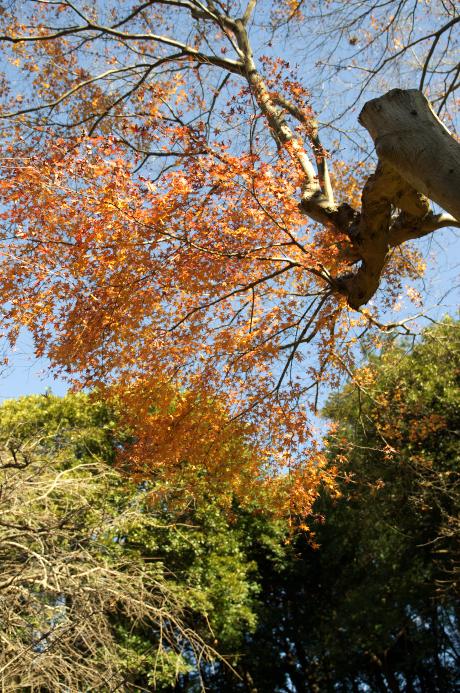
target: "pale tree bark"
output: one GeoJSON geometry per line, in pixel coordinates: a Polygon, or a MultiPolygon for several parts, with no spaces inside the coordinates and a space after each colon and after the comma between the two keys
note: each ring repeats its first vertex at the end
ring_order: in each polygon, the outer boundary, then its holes
{"type": "Polygon", "coordinates": [[[392,166],[408,184],[438,204],[457,219],[460,219],[460,143],[454,139],[449,131],[439,119],[432,109],[430,104],[420,91],[394,89],[381,98],[369,101],[364,107],[359,117],[359,121],[369,132],[374,141],[375,147],[379,160],[392,166]]]}
{"type": "Polygon", "coordinates": [[[408,240],[421,237],[445,226],[460,226],[460,145],[434,113],[429,102],[420,91],[395,89],[381,97],[368,102],[360,113],[359,120],[372,136],[379,161],[375,172],[364,186],[359,220],[350,225],[348,233],[361,264],[355,273],[339,279],[350,306],[357,309],[369,301],[378,288],[390,249],[408,240]],[[448,214],[434,214],[431,209],[430,199],[446,210],[448,214]]]}
{"type": "Polygon", "coordinates": [[[418,238],[445,226],[460,226],[460,145],[434,113],[429,102],[420,91],[397,89],[367,103],[358,118],[373,137],[379,164],[363,188],[361,211],[355,210],[348,203],[336,204],[330,182],[325,155],[319,154],[321,147],[315,123],[306,123],[300,109],[286,99],[269,91],[256,67],[244,23],[237,19],[233,27],[243,65],[242,73],[246,78],[277,142],[289,146],[291,155],[303,172],[304,180],[300,209],[313,220],[348,235],[351,242],[350,254],[359,264],[356,270],[344,276],[327,277],[332,289],[345,295],[349,306],[358,310],[372,299],[379,287],[390,250],[408,240],[418,238]],[[302,142],[288,125],[284,117],[286,113],[306,126],[311,149],[315,152],[316,170],[302,142]],[[430,198],[446,210],[447,214],[436,214],[431,210],[430,198]]]}

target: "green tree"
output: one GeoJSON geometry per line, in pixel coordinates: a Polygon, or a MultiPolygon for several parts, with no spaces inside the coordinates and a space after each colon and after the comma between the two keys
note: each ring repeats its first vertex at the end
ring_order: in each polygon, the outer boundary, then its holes
{"type": "Polygon", "coordinates": [[[210,497],[179,504],[155,482],[127,482],[113,464],[116,450],[131,440],[118,430],[115,412],[83,395],[65,397],[31,397],[5,403],[0,410],[1,485],[0,552],[1,665],[6,690],[122,690],[191,693],[203,690],[227,693],[238,691],[320,693],[329,691],[423,693],[456,691],[459,653],[457,590],[458,586],[458,435],[459,323],[448,321],[426,332],[415,346],[389,344],[354,374],[353,382],[330,400],[325,412],[336,424],[326,443],[331,466],[344,457],[340,497],[324,492],[316,503],[311,523],[320,548],[313,547],[310,535],[290,536],[285,522],[273,519],[258,507],[241,509],[236,503],[224,514],[210,497]]]}
{"type": "Polygon", "coordinates": [[[302,535],[282,549],[281,555],[267,553],[254,541],[252,558],[258,563],[261,590],[258,612],[259,624],[254,636],[249,635],[237,668],[244,680],[236,685],[223,670],[213,682],[212,691],[290,691],[323,693],[327,691],[420,693],[456,691],[458,684],[459,656],[458,567],[459,559],[458,524],[459,376],[460,372],[459,323],[448,321],[425,332],[421,341],[414,346],[389,344],[355,374],[354,381],[330,400],[325,412],[337,425],[327,442],[331,461],[343,454],[347,460],[339,499],[323,494],[315,506],[315,527],[319,548],[315,550],[302,535]]]}
{"type": "Polygon", "coordinates": [[[455,54],[460,17],[452,0],[388,0],[368,3],[362,0],[228,0],[11,0],[0,4],[0,48],[6,66],[1,76],[0,119],[2,169],[0,173],[0,310],[3,326],[0,336],[11,347],[23,327],[31,331],[36,355],[49,357],[51,368],[83,387],[105,388],[121,397],[127,420],[137,422],[138,445],[129,462],[133,478],[148,477],[159,467],[176,485],[185,484],[181,460],[208,473],[207,455],[193,446],[204,437],[217,448],[231,421],[259,444],[258,464],[239,456],[240,469],[217,465],[215,489],[223,477],[233,493],[260,489],[289,466],[291,500],[299,514],[310,512],[322,474],[309,417],[318,389],[329,386],[352,367],[356,341],[363,331],[375,339],[396,302],[421,298],[411,283],[421,278],[425,262],[411,242],[460,224],[460,144],[443,125],[454,126],[459,70],[455,54]],[[143,394],[157,393],[158,416],[152,416],[143,394]],[[222,401],[203,416],[203,402],[213,402],[218,392],[222,401]],[[359,100],[361,133],[354,131],[359,100]],[[376,90],[395,87],[375,100],[376,90]],[[177,392],[187,393],[179,406],[177,392]]]}
{"type": "Polygon", "coordinates": [[[152,496],[158,489],[152,484],[127,482],[112,464],[115,450],[127,439],[117,431],[116,418],[108,408],[82,395],[70,395],[62,399],[51,396],[34,396],[5,402],[0,409],[0,468],[2,493],[0,508],[0,599],[2,688],[9,691],[111,690],[173,690],[178,678],[200,689],[201,662],[214,660],[227,649],[233,651],[245,631],[256,625],[252,605],[255,589],[250,566],[240,545],[241,530],[233,526],[214,505],[171,513],[166,505],[153,509],[152,496]]]}

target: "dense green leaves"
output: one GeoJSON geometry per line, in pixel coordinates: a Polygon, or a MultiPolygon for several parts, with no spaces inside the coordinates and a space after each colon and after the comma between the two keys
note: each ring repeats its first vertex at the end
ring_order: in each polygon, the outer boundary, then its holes
{"type": "Polygon", "coordinates": [[[195,670],[194,680],[200,677],[197,662],[212,660],[240,639],[243,632],[254,627],[252,567],[245,559],[240,547],[240,531],[229,524],[212,504],[181,516],[152,505],[153,485],[128,483],[113,466],[114,451],[123,444],[110,411],[82,394],[59,399],[52,396],[35,396],[7,402],[0,408],[0,440],[2,499],[0,519],[0,603],[3,647],[0,658],[5,685],[11,690],[64,690],[114,690],[117,686],[127,690],[169,690],[178,677],[195,670]]]}
{"type": "Polygon", "coordinates": [[[458,562],[458,463],[459,409],[458,386],[460,370],[459,324],[448,321],[425,333],[422,341],[410,349],[408,345],[389,345],[355,375],[355,382],[331,399],[325,412],[337,425],[328,442],[330,461],[336,461],[338,455],[346,456],[341,499],[332,499],[325,493],[316,504],[316,535],[321,548],[314,550],[302,536],[282,548],[282,559],[263,552],[254,542],[252,557],[258,564],[261,588],[258,610],[258,627],[254,636],[248,636],[238,669],[243,679],[237,685],[224,670],[213,682],[212,691],[346,692],[383,691],[432,693],[457,690],[459,661],[458,562]]]}
{"type": "MultiPolygon", "coordinates": [[[[373,359],[358,376],[356,386],[349,386],[329,404],[326,412],[341,424],[335,439],[331,439],[331,455],[344,452],[351,457],[350,471],[353,476],[347,495],[352,501],[366,490],[366,496],[374,501],[362,513],[362,524],[373,528],[373,536],[383,552],[381,541],[398,533],[407,540],[398,543],[403,549],[407,543],[418,548],[414,555],[430,561],[430,575],[440,591],[455,591],[458,586],[458,530],[460,405],[459,394],[460,366],[460,323],[447,320],[439,326],[425,332],[423,340],[409,351],[407,345],[389,346],[378,359],[373,359]]],[[[391,540],[391,550],[396,548],[391,540]]]]}

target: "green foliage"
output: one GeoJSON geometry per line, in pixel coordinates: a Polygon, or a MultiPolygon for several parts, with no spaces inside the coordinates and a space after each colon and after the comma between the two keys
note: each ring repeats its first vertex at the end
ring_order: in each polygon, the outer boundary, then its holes
{"type": "Polygon", "coordinates": [[[325,492],[315,506],[318,550],[314,550],[301,535],[290,544],[279,545],[281,556],[263,550],[254,539],[251,557],[257,562],[260,584],[257,631],[248,636],[238,664],[239,684],[222,669],[211,681],[210,690],[222,693],[237,691],[359,692],[378,691],[447,693],[457,690],[459,664],[458,557],[458,468],[460,344],[458,323],[448,321],[426,332],[416,346],[390,344],[354,375],[356,379],[330,400],[325,412],[337,426],[327,441],[331,463],[337,462],[337,455],[346,456],[340,498],[332,498],[325,492]]]}
{"type": "Polygon", "coordinates": [[[320,548],[314,549],[305,535],[290,536],[285,522],[271,519],[266,512],[236,506],[227,515],[210,499],[170,507],[157,483],[130,484],[116,470],[113,453],[130,438],[117,430],[115,412],[81,394],[64,398],[34,397],[8,402],[0,410],[0,441],[4,494],[9,509],[0,516],[0,550],[3,561],[2,585],[9,581],[1,619],[8,624],[4,662],[15,661],[9,681],[20,679],[24,692],[37,683],[52,691],[63,685],[77,690],[111,690],[113,680],[125,690],[234,693],[238,691],[318,693],[345,692],[451,693],[458,687],[458,551],[459,323],[447,321],[426,332],[416,345],[390,343],[356,373],[353,381],[331,399],[324,412],[336,423],[326,442],[331,465],[342,459],[341,496],[320,495],[312,522],[320,548]],[[11,531],[19,535],[21,548],[11,546],[11,531]],[[14,659],[13,652],[31,652],[33,656],[14,659]],[[68,626],[79,638],[64,636],[68,626]],[[47,562],[46,581],[41,561],[47,562]]]}
{"type": "Polygon", "coordinates": [[[211,504],[199,507],[187,517],[182,517],[182,523],[178,524],[174,532],[165,532],[161,544],[161,553],[165,565],[178,577],[195,588],[190,605],[207,620],[215,636],[215,643],[220,645],[226,650],[235,646],[247,629],[252,629],[256,623],[252,607],[252,600],[256,587],[250,578],[255,566],[246,560],[243,546],[244,538],[237,524],[229,522],[216,507],[211,504]]]}
{"type": "Polygon", "coordinates": [[[440,591],[455,593],[458,588],[458,566],[460,561],[458,539],[460,402],[459,393],[460,371],[460,323],[447,320],[440,325],[425,332],[422,340],[410,350],[406,345],[389,345],[378,358],[374,358],[358,375],[355,385],[350,385],[329,403],[325,413],[339,423],[337,435],[329,440],[332,454],[345,453],[350,459],[351,482],[347,488],[347,495],[351,501],[358,495],[358,501],[365,492],[370,506],[361,510],[361,526],[373,528],[372,535],[381,552],[396,551],[394,537],[398,532],[408,540],[396,542],[401,552],[407,543],[420,548],[415,553],[416,559],[428,562],[430,575],[440,591]],[[381,545],[385,537],[390,546],[381,545]]]}
{"type": "Polygon", "coordinates": [[[114,467],[114,453],[127,437],[119,434],[113,412],[84,395],[70,395],[62,399],[51,396],[35,396],[5,402],[0,409],[0,442],[3,503],[0,525],[1,582],[4,587],[2,597],[2,622],[6,624],[2,659],[7,683],[19,682],[23,691],[39,686],[55,691],[63,686],[75,690],[112,690],[112,686],[121,685],[127,690],[171,690],[178,678],[200,679],[198,663],[217,659],[217,652],[234,651],[246,632],[256,626],[252,607],[255,590],[251,565],[244,556],[241,529],[224,517],[213,504],[184,512],[181,517],[151,503],[157,488],[147,483],[137,485],[124,479],[114,467]]]}
{"type": "Polygon", "coordinates": [[[0,410],[0,443],[9,446],[22,446],[26,441],[33,442],[36,452],[52,455],[55,466],[60,465],[59,455],[69,461],[85,458],[89,459],[92,454],[109,460],[113,459],[113,438],[116,425],[112,414],[104,404],[90,400],[85,394],[76,394],[61,398],[49,394],[42,396],[31,396],[5,401],[0,410]]]}

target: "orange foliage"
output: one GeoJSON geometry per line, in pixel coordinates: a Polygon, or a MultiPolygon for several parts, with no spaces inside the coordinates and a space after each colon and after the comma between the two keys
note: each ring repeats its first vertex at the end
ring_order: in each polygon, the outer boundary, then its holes
{"type": "MultiPolygon", "coordinates": [[[[296,508],[314,497],[323,466],[315,446],[307,452],[306,445],[311,436],[306,423],[306,409],[296,405],[301,393],[300,381],[275,390],[280,376],[279,360],[289,336],[296,336],[305,295],[323,291],[322,281],[304,270],[305,263],[317,268],[325,261],[323,249],[307,236],[293,196],[296,181],[289,182],[290,170],[283,158],[268,166],[253,156],[237,159],[223,149],[204,159],[191,159],[178,171],[169,172],[158,185],[132,175],[114,139],[99,138],[79,142],[70,152],[61,139],[49,147],[47,157],[31,157],[19,164],[10,159],[1,188],[5,218],[15,229],[3,245],[0,278],[6,320],[12,338],[20,325],[33,331],[38,354],[46,354],[56,367],[86,387],[109,383],[111,396],[123,401],[126,425],[135,425],[137,442],[130,450],[129,465],[134,476],[160,473],[172,483],[191,478],[199,468],[209,486],[251,497],[254,487],[289,467],[295,476],[296,508]],[[295,472],[314,456],[309,473],[295,472]],[[299,239],[298,246],[289,240],[294,232],[299,239]],[[299,484],[307,495],[300,501],[299,484]],[[217,194],[226,206],[215,204],[217,194]],[[255,438],[259,444],[249,452],[255,438]]],[[[331,330],[339,314],[336,303],[328,298],[317,309],[315,327],[324,326],[316,346],[324,362],[331,348],[331,330]]],[[[317,372],[318,382],[328,376],[317,372]]]]}
{"type": "MultiPolygon", "coordinates": [[[[307,220],[298,207],[305,142],[316,129],[306,90],[296,81],[283,60],[262,59],[267,88],[255,92],[262,108],[254,111],[254,92],[229,80],[220,84],[204,59],[193,56],[213,39],[215,68],[233,48],[226,25],[207,34],[189,26],[187,50],[167,57],[170,46],[150,38],[153,25],[167,32],[174,26],[172,9],[160,4],[134,16],[129,47],[116,22],[123,3],[117,3],[109,20],[117,27],[104,41],[84,43],[72,9],[65,4],[37,3],[24,23],[10,19],[11,69],[30,76],[28,93],[4,92],[9,110],[19,111],[6,128],[0,193],[2,226],[0,284],[6,334],[12,342],[23,325],[33,332],[38,355],[44,355],[77,386],[98,388],[114,399],[137,436],[128,458],[121,461],[135,478],[160,475],[173,488],[204,486],[228,499],[234,493],[247,500],[265,492],[280,509],[308,513],[321,482],[331,485],[331,477],[307,420],[323,383],[334,384],[352,368],[357,330],[371,328],[368,313],[352,313],[329,279],[352,269],[354,259],[345,236],[307,220]],[[277,104],[281,95],[289,99],[300,114],[291,141],[274,145],[262,106],[277,104]],[[33,36],[54,38],[34,44],[12,42],[35,25],[33,36]],[[48,27],[63,26],[68,16],[78,28],[74,36],[48,27]],[[210,126],[209,118],[218,96],[224,102],[210,126]],[[168,59],[175,69],[162,69],[168,59]]],[[[357,176],[342,164],[340,175],[342,197],[357,198],[357,176]]],[[[387,271],[391,283],[409,270],[412,262],[400,257],[387,271]]],[[[300,14],[300,2],[278,2],[278,20],[300,14]]],[[[314,145],[314,158],[325,157],[325,151],[314,145]]],[[[91,5],[86,10],[94,22],[98,10],[91,5]]]]}

